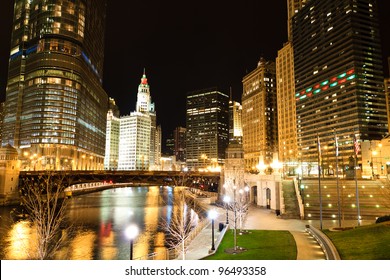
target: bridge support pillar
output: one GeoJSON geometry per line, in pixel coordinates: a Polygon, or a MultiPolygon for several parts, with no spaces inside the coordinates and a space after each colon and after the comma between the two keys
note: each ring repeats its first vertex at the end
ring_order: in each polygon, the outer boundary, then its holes
{"type": "Polygon", "coordinates": [[[18,196],[18,185],[20,169],[20,161],[18,158],[18,151],[14,148],[10,146],[0,148],[0,205],[7,205],[14,204],[19,202],[18,196]]]}

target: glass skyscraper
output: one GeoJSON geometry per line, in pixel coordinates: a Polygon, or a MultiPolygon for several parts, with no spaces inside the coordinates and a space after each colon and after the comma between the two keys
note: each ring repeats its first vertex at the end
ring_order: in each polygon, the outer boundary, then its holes
{"type": "MultiPolygon", "coordinates": [[[[377,11],[377,5],[375,0],[311,0],[292,18],[294,55],[295,93],[296,102],[298,145],[302,162],[306,163],[308,173],[312,162],[316,165],[318,154],[317,135],[320,140],[322,152],[322,160],[326,169],[331,170],[335,163],[335,135],[338,139],[338,153],[340,164],[346,165],[353,154],[353,134],[359,141],[380,139],[387,133],[387,119],[383,77],[382,60],[377,11]]],[[[361,165],[361,153],[358,159],[361,165]]]]}
{"type": "Polygon", "coordinates": [[[106,0],[15,0],[14,17],[6,96],[2,146],[9,144],[19,150],[24,169],[53,169],[58,170],[81,169],[103,169],[105,141],[106,118],[108,103],[108,97],[102,86],[106,0]]]}
{"type": "Polygon", "coordinates": [[[186,127],[187,131],[186,142],[186,152],[187,156],[186,160],[187,166],[190,170],[194,170],[203,169],[209,167],[215,167],[223,164],[225,156],[225,150],[228,144],[229,130],[229,96],[219,91],[215,88],[194,91],[187,94],[186,109],[186,127]]]}

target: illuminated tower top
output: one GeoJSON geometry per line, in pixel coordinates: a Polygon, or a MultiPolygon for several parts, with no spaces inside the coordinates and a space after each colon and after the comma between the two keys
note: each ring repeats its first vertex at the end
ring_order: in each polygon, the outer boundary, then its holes
{"type": "Polygon", "coordinates": [[[151,102],[150,89],[146,76],[145,72],[145,68],[144,71],[143,75],[141,79],[141,82],[138,87],[136,110],[138,112],[154,112],[154,103],[151,102]]]}

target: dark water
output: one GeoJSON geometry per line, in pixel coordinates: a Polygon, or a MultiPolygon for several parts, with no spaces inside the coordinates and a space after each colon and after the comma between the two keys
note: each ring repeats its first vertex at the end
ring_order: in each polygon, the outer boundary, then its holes
{"type": "MultiPolygon", "coordinates": [[[[178,208],[173,202],[177,188],[165,187],[129,187],[109,190],[71,198],[68,206],[67,221],[63,231],[66,236],[66,245],[56,255],[56,259],[89,260],[115,260],[130,259],[130,242],[124,234],[125,229],[131,224],[136,224],[139,229],[139,234],[135,240],[133,250],[133,259],[143,258],[149,254],[156,253],[156,259],[165,259],[167,233],[162,223],[170,220],[172,216],[177,214],[178,208]]],[[[36,237],[34,229],[27,220],[12,221],[10,214],[11,208],[0,208],[0,223],[1,227],[0,234],[0,259],[33,259],[36,248],[36,237]]],[[[189,215],[196,215],[194,212],[189,215]]]]}

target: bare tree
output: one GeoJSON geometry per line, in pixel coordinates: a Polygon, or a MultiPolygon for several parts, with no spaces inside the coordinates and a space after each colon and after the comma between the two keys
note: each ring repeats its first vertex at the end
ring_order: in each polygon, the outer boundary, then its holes
{"type": "Polygon", "coordinates": [[[43,175],[36,178],[27,179],[23,181],[20,187],[20,191],[21,203],[27,212],[29,218],[32,223],[37,235],[37,242],[36,255],[32,258],[43,259],[52,259],[63,243],[65,236],[61,234],[61,223],[63,223],[66,215],[66,210],[67,200],[64,194],[64,189],[68,186],[65,175],[59,176],[50,175],[43,175]]]}
{"type": "Polygon", "coordinates": [[[238,229],[240,234],[243,232],[242,229],[243,222],[247,214],[248,209],[249,205],[249,200],[245,193],[243,189],[239,189],[238,194],[234,185],[233,188],[233,197],[231,202],[226,204],[227,210],[231,211],[233,215],[229,215],[229,220],[232,225],[234,246],[233,244],[233,252],[237,252],[242,250],[242,248],[239,248],[237,244],[237,231],[238,229]]]}
{"type": "Polygon", "coordinates": [[[245,191],[242,189],[240,189],[239,192],[238,198],[236,198],[236,203],[235,201],[236,206],[235,207],[237,212],[239,223],[239,228],[240,234],[243,230],[242,229],[243,223],[247,214],[249,206],[249,200],[247,196],[245,191]]]}
{"type": "Polygon", "coordinates": [[[185,260],[186,254],[189,244],[190,239],[195,228],[199,225],[200,221],[200,213],[204,210],[202,206],[187,198],[185,192],[187,188],[180,188],[176,187],[175,189],[173,203],[173,212],[170,218],[162,221],[161,223],[163,228],[167,231],[168,237],[166,242],[169,248],[175,248],[182,257],[183,260],[185,260]]]}

